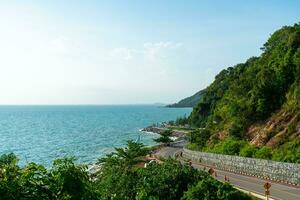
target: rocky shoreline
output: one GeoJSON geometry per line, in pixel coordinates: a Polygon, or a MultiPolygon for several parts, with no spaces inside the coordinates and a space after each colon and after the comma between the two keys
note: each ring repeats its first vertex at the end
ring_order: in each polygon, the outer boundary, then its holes
{"type": "Polygon", "coordinates": [[[172,137],[181,138],[185,136],[186,134],[186,132],[185,131],[173,130],[169,128],[165,127],[149,126],[140,130],[143,132],[146,132],[160,134],[164,132],[164,131],[171,130],[172,132],[171,138],[172,137]]]}
{"type": "Polygon", "coordinates": [[[161,127],[153,126],[148,126],[148,127],[141,129],[141,131],[146,132],[148,132],[160,134],[165,131],[169,130],[169,129],[161,127]]]}

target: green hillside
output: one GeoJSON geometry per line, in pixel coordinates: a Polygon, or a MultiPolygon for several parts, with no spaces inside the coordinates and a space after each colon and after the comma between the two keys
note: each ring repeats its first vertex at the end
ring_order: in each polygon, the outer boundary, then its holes
{"type": "Polygon", "coordinates": [[[194,108],[188,120],[192,126],[206,128],[192,134],[190,147],[198,149],[222,153],[246,155],[244,156],[267,158],[292,162],[300,162],[300,23],[293,26],[286,26],[275,32],[271,36],[261,49],[264,52],[258,57],[254,57],[250,58],[245,62],[223,70],[216,76],[214,82],[203,91],[201,100],[194,108]]]}
{"type": "Polygon", "coordinates": [[[167,105],[167,107],[193,107],[197,105],[200,101],[202,99],[202,95],[204,91],[202,90],[193,95],[189,97],[185,98],[181,100],[177,103],[171,104],[172,105],[167,105]]]}

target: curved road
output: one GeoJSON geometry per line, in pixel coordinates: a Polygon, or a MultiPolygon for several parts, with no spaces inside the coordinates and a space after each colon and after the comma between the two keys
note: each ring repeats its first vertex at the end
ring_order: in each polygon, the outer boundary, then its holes
{"type": "MultiPolygon", "coordinates": [[[[216,178],[220,181],[224,181],[225,174],[229,179],[231,184],[236,187],[252,192],[263,195],[264,191],[263,185],[267,182],[265,180],[254,177],[247,176],[239,174],[235,174],[230,172],[219,170],[214,170],[218,173],[216,178]]],[[[271,182],[272,185],[270,189],[271,198],[278,200],[300,200],[300,187],[297,187],[271,182]]],[[[167,158],[168,157],[175,157],[175,154],[181,152],[184,144],[184,142],[180,142],[182,143],[178,143],[171,147],[165,147],[161,149],[156,153],[158,157],[159,156],[167,158]]],[[[193,167],[204,170],[209,168],[209,166],[205,166],[198,163],[193,163],[193,167]]],[[[180,161],[184,162],[183,160],[180,161]]]]}

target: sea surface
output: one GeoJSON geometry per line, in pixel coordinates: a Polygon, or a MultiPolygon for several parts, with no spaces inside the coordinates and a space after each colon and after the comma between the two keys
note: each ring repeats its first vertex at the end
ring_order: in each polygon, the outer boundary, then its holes
{"type": "Polygon", "coordinates": [[[94,163],[97,159],[114,150],[114,147],[123,147],[129,139],[136,140],[140,137],[140,141],[147,145],[154,145],[153,139],[159,135],[140,132],[139,130],[151,124],[172,120],[185,115],[189,115],[191,108],[169,108],[151,105],[131,105],[129,106],[0,106],[0,154],[13,152],[20,158],[19,164],[23,165],[29,162],[35,162],[49,167],[54,159],[66,156],[74,156],[78,159],[77,162],[89,164],[94,163]]]}

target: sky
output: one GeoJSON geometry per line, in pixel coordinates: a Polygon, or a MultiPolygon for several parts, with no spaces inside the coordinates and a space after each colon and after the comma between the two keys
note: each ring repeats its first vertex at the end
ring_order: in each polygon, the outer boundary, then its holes
{"type": "Polygon", "coordinates": [[[30,1],[0,0],[0,104],[23,104],[131,104],[172,103],[191,95],[206,87],[213,81],[216,74],[223,69],[245,61],[252,56],[260,56],[260,48],[269,37],[271,33],[285,25],[292,25],[300,21],[300,1],[296,0],[241,1],[220,0],[216,1],[194,0],[179,1],[165,0],[119,0],[87,1],[69,0],[30,1]]]}

